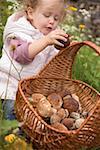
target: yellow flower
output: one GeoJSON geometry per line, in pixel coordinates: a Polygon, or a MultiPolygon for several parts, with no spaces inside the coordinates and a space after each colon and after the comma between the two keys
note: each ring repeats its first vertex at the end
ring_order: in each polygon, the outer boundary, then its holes
{"type": "Polygon", "coordinates": [[[14,134],[10,134],[6,136],[5,137],[5,141],[11,143],[15,141],[16,137],[14,134]]]}
{"type": "Polygon", "coordinates": [[[80,24],[79,27],[81,29],[85,29],[86,26],[84,24],[80,24]]]}
{"type": "Polygon", "coordinates": [[[72,11],[77,11],[78,9],[76,7],[70,6],[67,8],[72,11]]]}

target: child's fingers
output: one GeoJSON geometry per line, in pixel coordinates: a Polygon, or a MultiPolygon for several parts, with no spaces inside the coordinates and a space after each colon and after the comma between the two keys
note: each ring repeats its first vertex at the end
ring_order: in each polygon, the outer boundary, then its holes
{"type": "Polygon", "coordinates": [[[54,43],[56,43],[53,45],[57,45],[63,47],[64,47],[64,44],[57,40],[56,39],[54,43]]]}
{"type": "Polygon", "coordinates": [[[60,47],[64,48],[70,45],[70,41],[69,37],[65,39],[67,40],[65,42],[64,39],[62,37],[58,37],[61,38],[56,40],[56,45],[55,43],[57,50],[59,45],[59,49],[62,49],[60,47]],[[63,39],[63,40],[62,41],[62,39],[63,39]]]}
{"type": "Polygon", "coordinates": [[[64,37],[60,35],[55,35],[55,39],[57,40],[61,40],[65,42],[67,42],[67,38],[64,37]]]}

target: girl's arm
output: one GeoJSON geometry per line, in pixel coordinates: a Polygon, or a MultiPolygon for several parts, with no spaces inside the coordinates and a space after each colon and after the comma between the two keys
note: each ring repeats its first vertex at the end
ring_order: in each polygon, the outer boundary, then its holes
{"type": "Polygon", "coordinates": [[[9,42],[10,51],[10,55],[13,59],[22,64],[27,64],[31,62],[32,62],[32,61],[36,55],[46,48],[46,47],[51,45],[55,45],[55,44],[63,47],[64,45],[58,41],[58,39],[62,40],[66,42],[66,41],[68,37],[67,33],[66,35],[62,30],[55,30],[49,33],[49,34],[45,36],[40,39],[36,40],[32,40],[34,41],[31,43],[26,42],[16,38],[14,39],[10,39],[9,42]]]}
{"type": "Polygon", "coordinates": [[[18,62],[22,64],[27,64],[31,62],[32,62],[33,59],[29,58],[29,54],[28,49],[30,43],[26,42],[27,41],[23,41],[19,39],[14,38],[16,39],[9,39],[9,44],[8,42],[9,48],[9,52],[11,57],[18,62]]]}
{"type": "Polygon", "coordinates": [[[62,47],[65,45],[61,43],[57,40],[62,40],[66,42],[68,37],[68,36],[63,30],[57,29],[52,31],[47,35],[38,40],[35,40],[30,44],[28,49],[29,53],[29,58],[33,59],[31,58],[33,58],[40,52],[48,46],[53,45],[63,46],[62,47]]]}

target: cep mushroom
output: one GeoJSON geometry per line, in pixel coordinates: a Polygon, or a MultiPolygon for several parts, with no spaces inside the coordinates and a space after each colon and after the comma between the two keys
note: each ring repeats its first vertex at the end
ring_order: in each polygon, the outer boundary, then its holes
{"type": "Polygon", "coordinates": [[[51,126],[59,130],[60,131],[68,131],[67,127],[66,127],[62,124],[58,122],[51,125],[51,126]]]}
{"type": "Polygon", "coordinates": [[[36,107],[38,103],[41,99],[46,99],[46,98],[43,94],[37,93],[33,93],[35,94],[32,94],[31,102],[34,108],[35,107],[36,107]]]}
{"type": "Polygon", "coordinates": [[[79,108],[79,102],[74,99],[75,98],[70,97],[65,99],[64,98],[63,108],[68,110],[70,114],[72,112],[77,112],[79,108]]]}
{"type": "Polygon", "coordinates": [[[63,103],[63,101],[60,95],[56,93],[51,93],[50,96],[49,94],[47,98],[53,108],[57,109],[61,108],[61,107],[63,103]]]}
{"type": "Polygon", "coordinates": [[[61,123],[67,127],[69,129],[71,129],[71,126],[72,128],[75,121],[73,118],[64,118],[61,123]]]}
{"type": "Polygon", "coordinates": [[[67,116],[66,115],[65,109],[61,108],[57,111],[57,115],[62,119],[63,119],[67,116]]]}
{"type": "Polygon", "coordinates": [[[84,121],[86,119],[82,118],[80,118],[76,120],[74,126],[77,128],[79,128],[84,121]]]}
{"type": "Polygon", "coordinates": [[[61,121],[61,117],[56,114],[53,114],[50,118],[50,123],[53,124],[61,121]]]}
{"type": "Polygon", "coordinates": [[[44,97],[45,98],[43,98],[38,102],[37,106],[37,110],[40,116],[45,117],[50,117],[51,116],[53,112],[52,113],[51,105],[48,100],[44,97]]]}

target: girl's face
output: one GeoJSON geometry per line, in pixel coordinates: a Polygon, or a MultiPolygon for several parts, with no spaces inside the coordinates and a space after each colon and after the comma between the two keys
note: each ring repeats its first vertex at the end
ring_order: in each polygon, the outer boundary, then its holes
{"type": "Polygon", "coordinates": [[[30,21],[32,25],[45,35],[46,35],[53,30],[55,30],[58,24],[62,18],[63,14],[64,4],[62,1],[63,0],[41,0],[41,2],[40,3],[34,11],[32,8],[28,8],[28,16],[30,21]]]}

